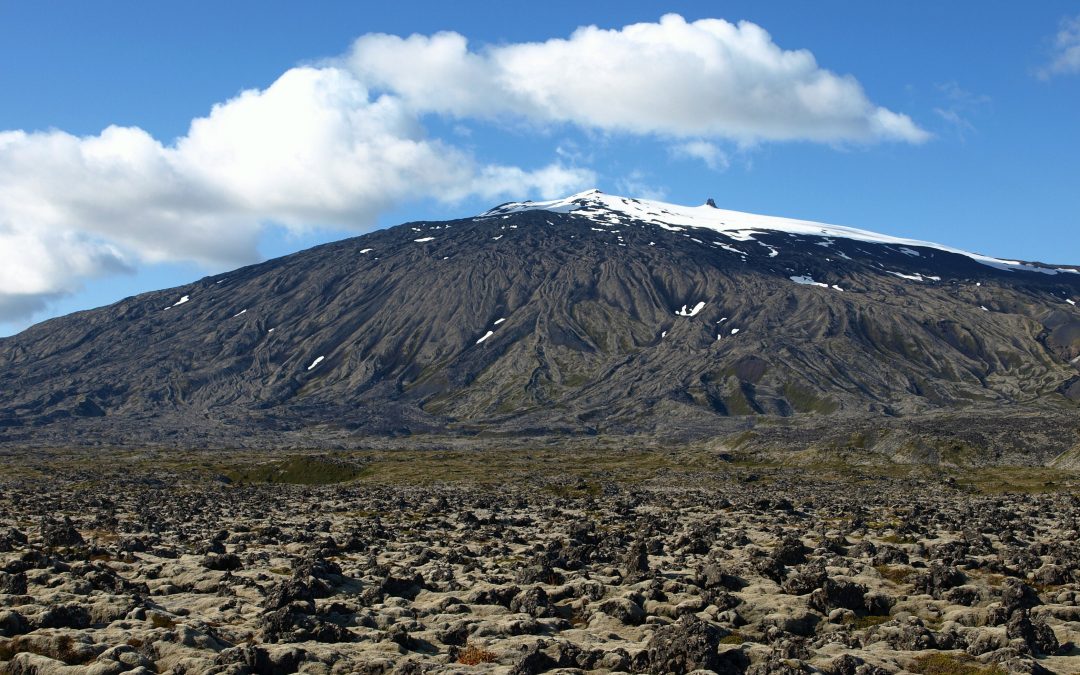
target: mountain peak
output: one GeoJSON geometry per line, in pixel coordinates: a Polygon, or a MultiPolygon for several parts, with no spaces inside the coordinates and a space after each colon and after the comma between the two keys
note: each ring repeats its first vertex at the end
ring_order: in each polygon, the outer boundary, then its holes
{"type": "Polygon", "coordinates": [[[1053,275],[1064,273],[1080,274],[1077,268],[1027,263],[1017,260],[1002,259],[971,252],[936,243],[894,236],[861,229],[812,221],[749,213],[719,208],[711,197],[702,206],[686,206],[652,200],[611,195],[594,188],[559,199],[540,201],[507,202],[480,214],[480,218],[494,217],[529,211],[545,211],[575,215],[605,226],[618,226],[632,224],[651,224],[667,230],[681,232],[696,228],[711,230],[736,241],[753,241],[755,236],[769,232],[780,232],[795,235],[822,237],[828,239],[839,238],[911,249],[927,248],[965,256],[983,264],[1003,270],[1036,272],[1053,275]]]}

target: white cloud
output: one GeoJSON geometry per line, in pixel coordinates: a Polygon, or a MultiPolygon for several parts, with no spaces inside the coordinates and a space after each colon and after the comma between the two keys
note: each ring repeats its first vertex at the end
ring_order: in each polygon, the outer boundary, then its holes
{"type": "Polygon", "coordinates": [[[262,229],[270,222],[297,229],[328,224],[362,231],[371,227],[380,213],[408,200],[430,196],[450,202],[471,196],[519,198],[523,193],[552,198],[594,183],[592,172],[553,164],[532,172],[513,166],[481,165],[468,152],[427,137],[415,113],[394,96],[373,97],[353,74],[334,67],[290,69],[265,90],[251,90],[213,108],[208,116],[194,120],[186,136],[167,146],[139,128],[109,127],[97,136],[78,137],[59,131],[28,133],[20,131],[0,132],[0,320],[23,319],[50,300],[77,289],[83,279],[115,273],[140,262],[195,261],[212,265],[240,264],[257,260],[257,246],[262,229]]]}
{"type": "Polygon", "coordinates": [[[694,140],[674,145],[670,149],[671,154],[678,158],[689,158],[702,161],[707,167],[715,171],[724,171],[729,167],[730,163],[728,156],[720,147],[713,143],[701,140],[694,140]]]}
{"type": "Polygon", "coordinates": [[[1039,78],[1048,79],[1056,75],[1080,74],[1080,15],[1074,17],[1066,18],[1061,21],[1060,28],[1053,41],[1053,54],[1049,63],[1038,71],[1039,78]]]}
{"type": "Polygon", "coordinates": [[[742,143],[784,140],[805,140],[823,142],[925,141],[929,136],[908,117],[873,104],[854,77],[837,75],[820,67],[809,50],[782,50],[765,30],[752,23],[706,19],[690,23],[671,13],[656,23],[641,23],[610,31],[591,26],[578,29],[567,39],[496,46],[471,52],[463,35],[446,32],[428,36],[367,35],[358,39],[344,62],[366,83],[399,96],[417,110],[466,117],[520,117],[539,124],[568,123],[605,131],[733,140],[742,143]]]}

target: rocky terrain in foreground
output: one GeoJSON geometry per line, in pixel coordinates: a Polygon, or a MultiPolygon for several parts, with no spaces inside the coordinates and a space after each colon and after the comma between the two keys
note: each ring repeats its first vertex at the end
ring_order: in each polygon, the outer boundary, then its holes
{"type": "Polygon", "coordinates": [[[0,673],[538,673],[542,672],[743,673],[1080,673],[1080,500],[1072,484],[1040,479],[1011,494],[939,473],[873,471],[857,478],[816,469],[701,462],[679,471],[658,463],[651,475],[619,474],[617,460],[589,459],[598,470],[587,476],[559,466],[552,455],[518,456],[513,462],[478,454],[468,472],[448,461],[403,479],[410,460],[383,474],[376,464],[258,463],[217,472],[214,458],[195,458],[191,466],[5,459],[0,486],[0,673]],[[320,485],[282,484],[342,479],[350,481],[320,485]]]}

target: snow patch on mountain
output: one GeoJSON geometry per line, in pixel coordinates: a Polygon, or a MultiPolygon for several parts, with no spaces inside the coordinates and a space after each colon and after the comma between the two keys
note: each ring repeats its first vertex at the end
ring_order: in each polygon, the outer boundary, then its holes
{"type": "Polygon", "coordinates": [[[706,303],[703,301],[699,301],[694,307],[688,310],[686,305],[682,306],[681,310],[675,311],[676,315],[687,317],[691,317],[695,316],[705,307],[706,303]]]}
{"type": "Polygon", "coordinates": [[[627,222],[646,222],[671,231],[683,232],[690,227],[713,230],[738,241],[747,241],[766,232],[779,232],[828,238],[840,238],[896,246],[906,255],[919,255],[915,248],[927,248],[965,256],[985,265],[1004,270],[1018,270],[1054,275],[1061,273],[1080,274],[1080,270],[1074,268],[1047,266],[996,258],[934,243],[897,237],[854,228],[780,217],[753,214],[717,208],[708,204],[694,207],[606,194],[594,189],[557,200],[513,202],[505,203],[481,214],[480,218],[502,216],[519,212],[539,210],[585,217],[594,222],[606,225],[627,222]]]}

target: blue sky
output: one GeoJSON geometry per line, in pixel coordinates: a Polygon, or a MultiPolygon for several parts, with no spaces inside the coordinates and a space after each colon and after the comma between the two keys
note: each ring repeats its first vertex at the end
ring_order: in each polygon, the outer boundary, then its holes
{"type": "Polygon", "coordinates": [[[1080,9],[1075,2],[864,3],[860,2],[618,2],[579,3],[318,3],[315,10],[295,3],[2,3],[0,11],[0,267],[0,335],[15,332],[34,322],[405,220],[457,217],[477,212],[499,202],[585,187],[694,205],[711,196],[724,208],[817,220],[934,241],[1004,257],[1080,264],[1080,9]],[[641,67],[629,26],[640,23],[662,55],[681,56],[689,37],[753,48],[735,74],[677,66],[641,67]],[[341,138],[291,124],[331,113],[341,138]],[[550,97],[571,86],[611,87],[615,95],[589,102],[589,93],[550,97]],[[769,34],[763,47],[750,29],[693,23],[703,19],[750,22],[769,34]],[[811,102],[785,99],[796,85],[828,84],[811,102]],[[302,180],[272,164],[300,153],[302,180]],[[355,158],[386,148],[395,161],[374,165],[355,158]],[[570,37],[589,24],[608,31],[591,40],[570,37]],[[657,108],[652,91],[682,102],[673,109],[657,108]],[[377,33],[426,36],[417,42],[371,38],[377,33]],[[759,88],[768,96],[766,108],[744,103],[759,88]],[[462,40],[431,38],[442,30],[455,32],[462,40]],[[657,23],[673,11],[684,23],[657,23]]]}

